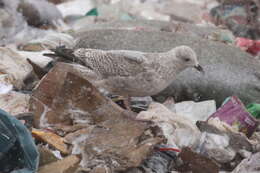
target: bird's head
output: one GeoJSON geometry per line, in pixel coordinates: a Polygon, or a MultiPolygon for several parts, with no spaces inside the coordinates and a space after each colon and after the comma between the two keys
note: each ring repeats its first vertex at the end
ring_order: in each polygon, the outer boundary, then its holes
{"type": "Polygon", "coordinates": [[[193,67],[199,71],[203,73],[204,73],[204,71],[202,67],[200,65],[198,61],[196,53],[195,54],[194,50],[187,46],[179,46],[171,50],[174,54],[176,59],[176,61],[178,61],[180,65],[182,65],[184,68],[193,67]]]}

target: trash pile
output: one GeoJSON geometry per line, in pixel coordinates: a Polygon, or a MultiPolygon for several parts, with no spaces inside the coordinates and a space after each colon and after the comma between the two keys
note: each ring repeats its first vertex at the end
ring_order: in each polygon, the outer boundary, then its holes
{"type": "MultiPolygon", "coordinates": [[[[0,135],[0,173],[7,173],[118,173],[154,173],[183,172],[206,173],[230,172],[234,173],[259,172],[260,148],[260,58],[260,2],[255,0],[181,0],[70,0],[0,0],[0,135]],[[193,69],[187,69],[178,74],[174,82],[158,94],[144,97],[135,97],[128,98],[104,91],[91,80],[88,66],[71,54],[70,50],[91,49],[112,50],[130,50],[155,53],[168,51],[180,45],[187,45],[195,51],[205,74],[198,73],[193,69]],[[67,50],[62,57],[52,53],[59,48],[67,50]]],[[[132,56],[131,63],[139,60],[132,56]]],[[[120,82],[113,85],[120,87],[120,82]]]]}

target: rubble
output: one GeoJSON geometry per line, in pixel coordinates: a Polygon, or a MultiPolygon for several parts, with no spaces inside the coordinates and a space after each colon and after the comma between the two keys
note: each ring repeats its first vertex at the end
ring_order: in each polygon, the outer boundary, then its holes
{"type": "Polygon", "coordinates": [[[29,104],[30,96],[27,94],[25,94],[13,91],[10,91],[10,92],[3,94],[0,95],[0,108],[5,111],[9,113],[10,114],[14,115],[22,113],[25,113],[29,111],[29,104]]]}
{"type": "MultiPolygon", "coordinates": [[[[100,164],[108,164],[115,163],[109,166],[113,169],[121,169],[134,166],[138,166],[151,149],[152,146],[163,140],[159,137],[153,136],[149,130],[148,126],[140,122],[135,121],[130,117],[134,116],[124,111],[110,100],[99,94],[98,90],[87,81],[73,73],[73,65],[60,63],[44,77],[33,94],[33,104],[37,106],[32,106],[35,114],[36,125],[40,127],[50,127],[56,124],[73,125],[73,124],[82,123],[95,124],[95,126],[89,130],[81,130],[80,134],[75,136],[70,141],[73,146],[72,153],[76,151],[82,154],[82,158],[81,165],[83,168],[94,167],[100,164]],[[57,99],[53,93],[49,96],[39,95],[40,90],[46,91],[40,93],[48,94],[46,88],[49,85],[56,86],[58,91],[55,91],[57,99]],[[36,104],[43,104],[47,104],[41,107],[36,104]],[[54,79],[56,74],[59,79],[59,80],[54,79]],[[142,139],[143,136],[149,135],[146,138],[142,139]],[[80,150],[74,148],[80,146],[80,150]],[[111,159],[107,159],[108,155],[111,159]],[[51,96],[53,97],[51,101],[51,96]]],[[[70,137],[66,137],[67,141],[70,137]]]]}
{"type": "Polygon", "coordinates": [[[57,135],[51,132],[41,130],[33,129],[32,131],[32,135],[37,139],[43,142],[48,144],[52,147],[56,149],[62,153],[62,154],[66,155],[70,153],[68,149],[68,146],[64,143],[64,139],[57,135]]]}
{"type": "Polygon", "coordinates": [[[63,159],[55,162],[53,162],[44,166],[40,167],[38,171],[40,173],[47,173],[54,172],[59,173],[74,172],[77,168],[77,166],[80,160],[81,159],[74,155],[70,155],[63,159]]]}
{"type": "Polygon", "coordinates": [[[26,62],[26,60],[15,51],[9,48],[1,47],[0,48],[0,55],[1,53],[0,62],[0,69],[1,75],[7,74],[9,79],[10,82],[11,80],[11,83],[15,88],[20,89],[24,86],[24,79],[29,75],[32,70],[32,68],[30,64],[26,62]]]}
{"type": "MultiPolygon", "coordinates": [[[[57,124],[70,125],[73,117],[69,117],[68,110],[73,116],[73,106],[70,110],[66,109],[66,105],[65,105],[64,101],[69,101],[70,99],[66,100],[64,97],[64,92],[61,90],[64,90],[64,82],[67,81],[66,78],[68,72],[76,72],[77,74],[84,73],[85,67],[78,65],[73,65],[62,63],[58,63],[40,82],[38,86],[34,90],[32,94],[31,101],[31,106],[30,110],[34,111],[35,114],[34,123],[36,127],[47,127],[53,124],[57,124]],[[51,86],[52,90],[48,90],[51,86]],[[59,97],[62,98],[59,101],[59,97]]],[[[83,111],[84,112],[77,111],[75,107],[74,114],[76,116],[83,116],[82,118],[86,117],[88,113],[83,111]]],[[[88,121],[85,119],[79,119],[82,121],[88,121]]],[[[74,89],[76,88],[71,88],[69,93],[74,89]]]]}

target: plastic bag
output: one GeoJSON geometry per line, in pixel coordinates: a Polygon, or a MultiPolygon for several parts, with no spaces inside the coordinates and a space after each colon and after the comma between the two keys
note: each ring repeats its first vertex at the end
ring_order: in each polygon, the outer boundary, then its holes
{"type": "Polygon", "coordinates": [[[37,171],[39,160],[39,154],[36,146],[30,133],[27,129],[19,120],[0,109],[0,166],[0,173],[34,173],[37,171]]]}

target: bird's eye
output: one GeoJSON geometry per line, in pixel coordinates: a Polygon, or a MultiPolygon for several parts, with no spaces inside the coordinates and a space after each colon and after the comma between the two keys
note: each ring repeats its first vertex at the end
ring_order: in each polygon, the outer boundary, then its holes
{"type": "Polygon", "coordinates": [[[185,63],[186,62],[189,62],[191,60],[188,58],[184,58],[185,63]]]}

